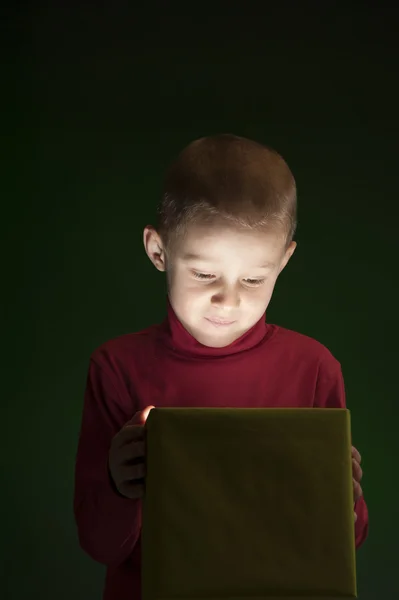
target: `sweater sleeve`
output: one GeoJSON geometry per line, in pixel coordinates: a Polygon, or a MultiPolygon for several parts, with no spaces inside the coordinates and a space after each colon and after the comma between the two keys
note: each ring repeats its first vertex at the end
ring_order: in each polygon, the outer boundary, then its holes
{"type": "Polygon", "coordinates": [[[100,366],[91,358],[87,377],[82,418],[75,467],[74,512],[80,546],[93,559],[108,566],[121,564],[131,554],[139,537],[141,526],[141,499],[128,499],[118,494],[111,481],[108,470],[108,454],[112,438],[132,416],[132,398],[122,398],[123,390],[118,390],[118,383],[114,374],[104,366],[100,366]]]}
{"type": "MultiPolygon", "coordinates": [[[[318,376],[315,393],[314,407],[335,408],[347,408],[346,403],[346,397],[344,380],[340,363],[328,352],[327,358],[320,363],[318,376]]],[[[355,504],[354,509],[358,518],[355,523],[355,543],[357,549],[364,543],[368,535],[369,521],[367,505],[363,495],[355,504]]]]}

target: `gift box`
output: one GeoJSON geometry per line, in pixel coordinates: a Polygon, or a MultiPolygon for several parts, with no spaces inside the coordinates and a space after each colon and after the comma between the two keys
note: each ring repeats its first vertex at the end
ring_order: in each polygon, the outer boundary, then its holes
{"type": "Polygon", "coordinates": [[[258,600],[263,599],[286,600],[338,600],[357,597],[351,447],[350,414],[347,409],[281,408],[154,408],[149,414],[146,424],[146,484],[142,507],[142,600],[258,600]]]}

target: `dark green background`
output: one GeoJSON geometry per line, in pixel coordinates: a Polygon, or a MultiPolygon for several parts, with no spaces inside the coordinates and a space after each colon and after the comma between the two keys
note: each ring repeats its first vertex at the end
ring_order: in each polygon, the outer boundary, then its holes
{"type": "Polygon", "coordinates": [[[1,464],[3,476],[2,573],[7,600],[27,598],[92,600],[101,597],[104,570],[80,551],[72,512],[74,464],[89,356],[96,347],[112,337],[137,330],[163,319],[165,312],[165,281],[144,255],[141,229],[153,220],[164,166],[193,138],[224,131],[251,137],[275,147],[286,158],[296,177],[299,191],[299,223],[296,254],[279,279],[268,313],[268,320],[314,337],[326,345],[342,363],[352,417],[354,442],[363,456],[363,486],[370,513],[370,537],[357,555],[359,596],[365,600],[397,599],[398,590],[397,401],[398,323],[397,312],[398,244],[397,240],[398,156],[398,23],[392,10],[375,3],[346,2],[341,10],[328,1],[315,12],[312,5],[269,7],[227,4],[182,11],[155,5],[139,11],[126,8],[129,3],[115,2],[108,9],[52,2],[35,11],[9,11],[4,32],[9,46],[4,73],[4,98],[10,103],[4,132],[6,176],[11,178],[3,200],[3,274],[8,282],[3,297],[5,322],[3,340],[6,391],[1,464]]]}

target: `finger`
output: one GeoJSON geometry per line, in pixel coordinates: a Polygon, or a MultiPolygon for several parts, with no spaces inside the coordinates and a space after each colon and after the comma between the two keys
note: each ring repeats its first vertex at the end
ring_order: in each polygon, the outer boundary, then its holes
{"type": "Polygon", "coordinates": [[[120,484],[123,485],[134,482],[138,482],[138,480],[145,478],[146,472],[146,468],[144,462],[131,465],[123,465],[119,467],[118,477],[122,483],[120,484]]]}
{"type": "Polygon", "coordinates": [[[143,409],[135,413],[135,414],[132,418],[128,423],[129,424],[135,424],[140,426],[144,426],[150,412],[156,406],[150,405],[149,405],[143,409]]]}
{"type": "Polygon", "coordinates": [[[121,485],[119,489],[120,493],[130,499],[138,499],[143,497],[145,493],[145,483],[139,483],[127,482],[121,485]]]}
{"type": "Polygon", "coordinates": [[[143,440],[145,436],[145,431],[143,425],[129,425],[124,426],[120,431],[118,435],[118,446],[122,446],[132,441],[139,440],[143,440]]]}
{"type": "Polygon", "coordinates": [[[354,477],[356,481],[360,482],[362,478],[363,474],[363,472],[361,467],[359,463],[354,459],[352,459],[352,469],[353,477],[354,477]]]}
{"type": "Polygon", "coordinates": [[[152,405],[148,405],[143,411],[143,417],[144,423],[146,423],[148,416],[151,410],[155,408],[156,407],[152,405]]]}
{"type": "Polygon", "coordinates": [[[353,446],[352,447],[352,458],[354,458],[360,465],[361,461],[361,456],[357,449],[353,446]]]}
{"type": "Polygon", "coordinates": [[[354,512],[354,521],[356,522],[358,517],[357,516],[356,512],[354,512]]]}
{"type": "Polygon", "coordinates": [[[362,487],[361,489],[360,483],[356,482],[353,478],[353,490],[354,502],[355,502],[361,498],[363,494],[362,487]]]}
{"type": "Polygon", "coordinates": [[[145,454],[145,442],[138,441],[134,441],[127,443],[121,447],[118,451],[118,455],[120,459],[121,463],[131,463],[133,460],[142,459],[144,460],[145,454]]]}

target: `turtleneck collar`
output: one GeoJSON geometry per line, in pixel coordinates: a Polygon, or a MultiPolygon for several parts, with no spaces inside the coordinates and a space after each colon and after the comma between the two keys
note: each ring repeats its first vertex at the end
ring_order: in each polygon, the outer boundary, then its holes
{"type": "Polygon", "coordinates": [[[248,350],[256,346],[267,337],[270,332],[271,327],[266,323],[266,312],[262,317],[254,326],[233,342],[225,347],[217,348],[205,346],[196,340],[184,327],[177,317],[167,295],[167,316],[161,326],[162,337],[165,344],[170,348],[176,352],[187,357],[207,358],[228,356],[248,350]]]}

